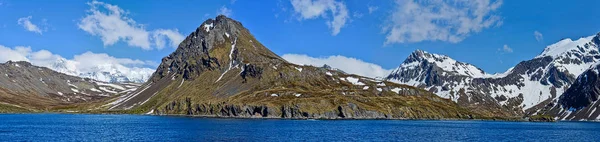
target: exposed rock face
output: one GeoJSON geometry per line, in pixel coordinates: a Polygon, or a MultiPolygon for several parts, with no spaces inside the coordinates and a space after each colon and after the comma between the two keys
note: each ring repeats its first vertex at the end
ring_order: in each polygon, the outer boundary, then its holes
{"type": "Polygon", "coordinates": [[[543,114],[556,116],[556,119],[563,120],[598,120],[600,117],[600,111],[596,111],[599,106],[598,100],[600,93],[600,77],[599,73],[600,65],[596,64],[589,69],[580,75],[572,85],[565,92],[560,98],[557,104],[548,105],[545,109],[541,110],[543,114]]]}
{"type": "Polygon", "coordinates": [[[275,54],[259,43],[241,23],[224,16],[219,16],[214,20],[210,19],[206,21],[183,41],[175,52],[164,58],[156,71],[148,82],[132,93],[125,95],[113,103],[111,110],[122,110],[140,113],[152,112],[158,114],[177,114],[228,117],[304,118],[321,118],[328,119],[351,118],[466,118],[477,115],[459,107],[449,100],[440,98],[429,92],[409,86],[348,74],[333,69],[308,66],[300,66],[289,63],[275,54]]]}
{"type": "Polygon", "coordinates": [[[450,99],[465,107],[470,108],[482,113],[493,114],[500,116],[517,116],[534,114],[549,104],[554,104],[558,101],[558,97],[575,81],[576,77],[591,65],[600,60],[600,53],[598,52],[599,36],[590,36],[574,41],[566,39],[547,47],[544,52],[532,60],[524,61],[502,74],[487,74],[475,66],[453,60],[447,56],[434,54],[418,50],[412,53],[403,63],[386,78],[390,81],[419,87],[430,91],[444,98],[450,99]]]}
{"type": "Polygon", "coordinates": [[[181,114],[201,116],[216,117],[252,118],[280,118],[303,119],[433,119],[454,118],[471,119],[473,115],[467,114],[459,114],[442,110],[418,110],[407,107],[401,108],[394,108],[394,111],[386,113],[374,110],[369,110],[353,103],[340,104],[335,107],[321,109],[317,112],[313,112],[302,105],[313,105],[311,104],[284,105],[277,107],[272,107],[265,105],[241,105],[229,104],[224,102],[215,104],[194,104],[189,97],[182,102],[174,101],[168,104],[162,109],[156,109],[155,114],[181,114]]]}
{"type": "Polygon", "coordinates": [[[128,91],[132,91],[139,85],[133,84],[112,84],[71,76],[54,71],[47,68],[34,66],[27,62],[14,62],[10,61],[0,65],[0,103],[6,105],[16,106],[20,108],[32,110],[50,110],[54,108],[73,104],[88,103],[106,99],[128,91]]]}

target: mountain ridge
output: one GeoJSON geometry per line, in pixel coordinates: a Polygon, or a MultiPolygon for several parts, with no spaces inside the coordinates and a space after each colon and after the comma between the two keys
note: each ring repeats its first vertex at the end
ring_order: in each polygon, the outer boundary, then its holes
{"type": "MultiPolygon", "coordinates": [[[[437,62],[426,62],[420,61],[414,62],[410,55],[405,62],[387,77],[387,80],[419,87],[424,88],[445,98],[449,98],[465,107],[475,108],[479,107],[498,108],[504,112],[508,112],[512,115],[534,114],[547,104],[555,103],[560,95],[575,81],[576,77],[600,59],[600,55],[598,52],[599,36],[595,35],[579,39],[575,41],[568,39],[564,39],[555,44],[546,47],[541,54],[530,60],[523,61],[518,64],[504,73],[490,75],[482,71],[481,75],[458,74],[450,72],[437,62]],[[411,64],[416,66],[410,68],[405,66],[407,64],[411,64]],[[473,98],[484,98],[473,101],[473,98]]],[[[467,63],[454,63],[453,69],[467,63]]],[[[445,56],[443,55],[431,55],[434,56],[445,56]]],[[[418,50],[414,52],[423,52],[418,50]]]]}
{"type": "Polygon", "coordinates": [[[44,67],[35,66],[28,62],[22,61],[13,62],[12,60],[5,63],[0,63],[0,90],[0,104],[20,108],[24,111],[44,111],[55,110],[59,111],[65,107],[72,107],[80,105],[85,105],[83,108],[95,109],[95,103],[99,104],[106,100],[125,92],[132,91],[138,86],[134,84],[113,84],[72,76],[52,70],[48,68],[44,67]]]}

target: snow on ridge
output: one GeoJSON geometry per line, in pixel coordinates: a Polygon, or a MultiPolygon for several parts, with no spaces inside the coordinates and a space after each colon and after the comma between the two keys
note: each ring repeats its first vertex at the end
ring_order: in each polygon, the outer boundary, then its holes
{"type": "Polygon", "coordinates": [[[576,50],[579,46],[583,47],[586,44],[592,41],[592,39],[596,36],[590,36],[586,37],[583,37],[575,41],[574,41],[569,38],[564,39],[558,42],[551,45],[547,46],[541,54],[535,57],[535,58],[539,58],[549,56],[555,58],[567,52],[572,50],[576,50]]]}
{"type": "Polygon", "coordinates": [[[435,54],[420,50],[416,50],[414,54],[422,54],[417,57],[417,61],[410,62],[401,64],[398,68],[391,72],[396,73],[403,71],[401,70],[406,70],[418,68],[424,61],[435,64],[437,66],[446,71],[456,73],[460,75],[471,76],[471,77],[480,78],[491,76],[494,76],[484,72],[484,71],[478,68],[471,64],[457,61],[453,59],[446,55],[435,54]]]}
{"type": "Polygon", "coordinates": [[[125,90],[127,89],[123,87],[118,85],[105,83],[99,82],[94,82],[98,85],[101,86],[105,86],[120,90],[125,90]]]}

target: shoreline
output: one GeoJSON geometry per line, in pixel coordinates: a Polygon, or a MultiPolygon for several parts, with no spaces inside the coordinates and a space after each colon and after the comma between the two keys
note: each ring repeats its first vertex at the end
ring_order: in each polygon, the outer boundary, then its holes
{"type": "Polygon", "coordinates": [[[337,118],[333,119],[323,118],[292,118],[270,117],[233,117],[227,116],[205,115],[192,115],[164,114],[143,114],[121,113],[97,113],[75,112],[32,112],[20,113],[17,112],[13,113],[0,113],[0,115],[11,114],[57,114],[80,115],[123,115],[146,116],[159,116],[170,117],[193,118],[199,118],[222,119],[236,119],[265,120],[308,120],[306,121],[315,120],[327,120],[331,121],[342,120],[389,120],[412,121],[479,121],[502,122],[543,122],[541,123],[547,122],[551,123],[562,122],[593,122],[595,123],[600,122],[600,120],[580,120],[576,121],[570,120],[543,121],[531,121],[525,118],[519,119],[464,119],[454,118],[432,119],[425,119],[403,118],[337,118]]]}

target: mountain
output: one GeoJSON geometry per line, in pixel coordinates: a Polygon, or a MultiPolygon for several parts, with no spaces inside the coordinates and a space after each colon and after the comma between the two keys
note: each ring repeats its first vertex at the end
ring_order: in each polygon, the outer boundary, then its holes
{"type": "Polygon", "coordinates": [[[116,64],[109,64],[111,63],[97,65],[96,67],[91,68],[82,70],[77,68],[77,63],[67,60],[63,58],[59,58],[50,64],[45,66],[53,70],[70,75],[75,76],[92,79],[105,82],[116,83],[143,83],[147,81],[150,75],[155,71],[147,68],[141,68],[135,67],[131,68],[116,64]]]}
{"type": "Polygon", "coordinates": [[[550,105],[548,105],[546,109],[541,111],[542,114],[555,116],[557,120],[596,120],[600,119],[600,112],[596,111],[600,105],[598,104],[598,100],[600,93],[600,64],[596,64],[581,74],[571,86],[565,92],[559,99],[558,103],[550,105]]]}
{"type": "Polygon", "coordinates": [[[397,119],[416,118],[470,118],[480,116],[465,109],[461,108],[453,102],[439,97],[422,89],[345,73],[326,67],[300,66],[288,62],[272,52],[263,45],[239,22],[221,15],[213,19],[207,20],[186,38],[173,53],[163,58],[156,71],[145,84],[135,91],[123,96],[111,103],[110,110],[134,113],[189,115],[231,117],[304,118],[344,119],[379,118],[397,119]]]}
{"type": "Polygon", "coordinates": [[[487,74],[480,69],[470,64],[459,62],[447,56],[429,53],[419,50],[414,52],[397,68],[385,80],[415,86],[425,89],[442,97],[450,99],[456,102],[461,106],[486,114],[495,114],[499,116],[511,116],[532,115],[549,104],[557,103],[560,95],[577,79],[575,78],[600,59],[598,47],[600,43],[599,35],[581,38],[577,40],[565,39],[546,47],[542,53],[533,59],[521,62],[504,73],[498,74],[487,74]]]}
{"type": "Polygon", "coordinates": [[[9,61],[5,63],[0,63],[0,112],[41,111],[51,111],[77,107],[79,105],[93,106],[92,103],[100,103],[103,101],[136,89],[139,85],[131,84],[112,84],[68,75],[54,71],[45,67],[39,67],[23,61],[15,62],[9,61]]]}

